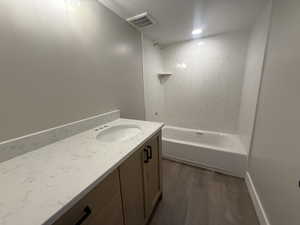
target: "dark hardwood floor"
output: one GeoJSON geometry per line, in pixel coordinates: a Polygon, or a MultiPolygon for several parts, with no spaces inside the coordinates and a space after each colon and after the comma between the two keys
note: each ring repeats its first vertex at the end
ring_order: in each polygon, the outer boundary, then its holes
{"type": "Polygon", "coordinates": [[[216,173],[198,168],[188,166],[174,162],[163,160],[163,172],[164,176],[163,191],[163,199],[159,204],[151,220],[150,225],[259,225],[257,217],[244,181],[241,179],[216,173]]]}

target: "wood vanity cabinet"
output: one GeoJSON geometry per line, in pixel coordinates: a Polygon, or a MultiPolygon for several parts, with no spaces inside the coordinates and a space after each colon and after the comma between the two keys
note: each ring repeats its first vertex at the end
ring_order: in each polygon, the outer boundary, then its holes
{"type": "Polygon", "coordinates": [[[144,200],[144,193],[143,172],[142,149],[140,149],[137,151],[119,167],[120,175],[121,190],[123,198],[124,220],[126,225],[140,225],[144,224],[145,217],[144,200]]]}
{"type": "Polygon", "coordinates": [[[161,133],[159,132],[143,145],[140,149],[135,152],[124,162],[91,191],[70,210],[52,225],[143,225],[147,224],[156,205],[162,195],[160,162],[161,152],[161,133]]]}
{"type": "Polygon", "coordinates": [[[159,151],[161,144],[160,139],[161,141],[161,137],[162,136],[159,135],[155,136],[147,142],[144,148],[144,163],[143,170],[144,184],[145,206],[145,212],[146,218],[150,217],[156,205],[156,204],[161,196],[160,167],[160,151],[159,151]]]}
{"type": "Polygon", "coordinates": [[[161,189],[160,163],[161,135],[159,132],[148,141],[137,151],[119,167],[124,213],[125,225],[142,225],[147,223],[150,218],[153,211],[162,194],[161,189]]]}
{"type": "Polygon", "coordinates": [[[119,176],[118,171],[114,171],[82,199],[70,210],[57,221],[53,225],[123,225],[123,219],[122,204],[120,188],[119,176]]]}

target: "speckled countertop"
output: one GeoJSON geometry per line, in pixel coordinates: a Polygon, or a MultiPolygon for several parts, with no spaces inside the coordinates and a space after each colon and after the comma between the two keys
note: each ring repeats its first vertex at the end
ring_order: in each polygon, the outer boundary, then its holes
{"type": "Polygon", "coordinates": [[[131,139],[123,142],[113,143],[102,143],[96,140],[96,136],[101,131],[89,130],[31,152],[25,154],[4,162],[0,163],[0,225],[50,225],[76,203],[80,199],[106,177],[109,173],[120,165],[125,160],[147,140],[160,129],[162,128],[163,124],[150,122],[122,119],[118,119],[107,124],[110,126],[125,124],[138,125],[142,130],[138,135],[131,139]]]}

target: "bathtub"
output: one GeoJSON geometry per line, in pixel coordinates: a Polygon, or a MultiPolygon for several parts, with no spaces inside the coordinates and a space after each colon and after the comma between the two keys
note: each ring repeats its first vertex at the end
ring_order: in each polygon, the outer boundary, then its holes
{"type": "Polygon", "coordinates": [[[163,158],[173,160],[187,164],[208,169],[227,174],[240,177],[244,177],[245,175],[247,164],[247,154],[237,135],[207,131],[182,128],[169,126],[165,126],[162,133],[163,139],[163,158]]]}

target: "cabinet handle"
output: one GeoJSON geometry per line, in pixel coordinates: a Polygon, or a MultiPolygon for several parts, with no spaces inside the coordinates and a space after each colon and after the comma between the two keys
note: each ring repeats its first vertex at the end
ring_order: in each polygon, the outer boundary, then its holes
{"type": "Polygon", "coordinates": [[[148,163],[149,161],[149,153],[147,148],[144,148],[144,163],[148,163]]]}
{"type": "Polygon", "coordinates": [[[88,205],[86,208],[85,206],[84,213],[84,214],[80,219],[75,225],[80,225],[91,215],[92,211],[88,205]]]}
{"type": "Polygon", "coordinates": [[[152,148],[149,144],[147,147],[148,148],[150,152],[149,157],[149,159],[152,159],[153,155],[152,152],[152,148]]]}

